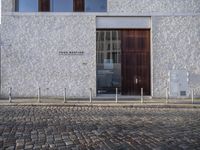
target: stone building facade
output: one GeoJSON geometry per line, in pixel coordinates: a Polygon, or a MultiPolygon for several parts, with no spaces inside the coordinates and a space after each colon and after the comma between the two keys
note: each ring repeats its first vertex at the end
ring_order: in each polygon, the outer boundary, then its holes
{"type": "MultiPolygon", "coordinates": [[[[198,91],[200,84],[200,0],[107,0],[107,5],[106,12],[15,12],[15,0],[2,0],[2,10],[1,39],[1,97],[8,97],[9,89],[12,86],[12,95],[15,97],[37,97],[38,86],[40,87],[42,96],[53,97],[62,97],[64,88],[66,88],[66,94],[67,98],[88,98],[91,87],[94,98],[102,95],[98,93],[97,76],[97,34],[98,28],[105,31],[111,29],[140,29],[140,25],[150,31],[150,59],[149,63],[150,69],[150,93],[146,96],[155,97],[165,97],[167,86],[169,90],[170,97],[189,97],[191,89],[196,89],[196,95],[200,94],[198,91]],[[118,24],[114,21],[117,17],[121,23],[118,24]],[[125,18],[125,25],[121,22],[125,18]],[[76,53],[74,54],[66,54],[68,53],[76,53]]],[[[136,96],[133,94],[124,94],[127,96],[136,96]]]]}

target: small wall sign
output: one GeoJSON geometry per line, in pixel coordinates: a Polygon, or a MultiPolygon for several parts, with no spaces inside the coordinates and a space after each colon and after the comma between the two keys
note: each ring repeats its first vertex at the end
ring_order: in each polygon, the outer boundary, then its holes
{"type": "Polygon", "coordinates": [[[84,51],[59,51],[59,55],[83,55],[84,53],[84,51]]]}

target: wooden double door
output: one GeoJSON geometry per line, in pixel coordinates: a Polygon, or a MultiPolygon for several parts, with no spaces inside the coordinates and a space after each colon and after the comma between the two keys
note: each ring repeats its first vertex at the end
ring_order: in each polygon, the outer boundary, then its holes
{"type": "Polygon", "coordinates": [[[97,89],[98,93],[107,94],[114,94],[117,87],[121,95],[141,95],[141,88],[143,88],[144,95],[151,95],[151,87],[150,74],[151,70],[150,55],[150,29],[128,29],[112,30],[97,30],[97,89]],[[106,60],[109,60],[109,64],[106,63],[106,60]]]}
{"type": "Polygon", "coordinates": [[[140,95],[141,93],[141,88],[143,88],[144,95],[150,95],[151,93],[151,87],[150,82],[151,84],[150,77],[151,68],[150,57],[150,30],[146,29],[139,29],[135,30],[121,30],[121,46],[122,50],[121,59],[121,71],[122,79],[121,83],[122,83],[121,91],[122,95],[140,95]]]}

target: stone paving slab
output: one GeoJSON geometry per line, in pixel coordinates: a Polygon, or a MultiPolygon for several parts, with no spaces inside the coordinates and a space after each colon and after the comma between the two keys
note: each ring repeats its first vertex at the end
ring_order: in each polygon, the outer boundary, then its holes
{"type": "Polygon", "coordinates": [[[115,149],[119,150],[128,149],[132,150],[145,149],[173,149],[200,149],[200,109],[186,108],[175,108],[127,107],[112,107],[90,106],[0,106],[0,149],[70,149],[74,150],[89,149],[105,150],[110,149],[115,149]]]}

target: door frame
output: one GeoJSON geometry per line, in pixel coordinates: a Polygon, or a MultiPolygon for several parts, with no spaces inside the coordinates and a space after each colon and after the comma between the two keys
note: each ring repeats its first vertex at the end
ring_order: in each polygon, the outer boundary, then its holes
{"type": "MultiPolygon", "coordinates": [[[[108,31],[113,30],[138,30],[142,29],[140,30],[146,29],[144,30],[149,30],[149,34],[150,34],[149,38],[151,39],[149,39],[150,47],[149,45],[150,49],[150,53],[149,55],[150,63],[149,61],[150,65],[149,63],[150,71],[150,95],[146,95],[144,96],[148,96],[152,97],[153,95],[153,62],[152,58],[153,60],[152,43],[152,29],[150,28],[97,28],[96,31],[105,31],[108,30],[108,31]]],[[[97,47],[96,49],[96,96],[107,95],[114,95],[112,94],[98,94],[97,89],[98,89],[97,86],[97,47]]],[[[130,97],[138,97],[138,95],[121,95],[120,93],[121,96],[126,97],[126,96],[128,97],[132,96],[130,97]]],[[[122,81],[121,79],[121,83],[122,85],[122,81]]],[[[96,32],[94,33],[98,34],[96,32]]]]}

